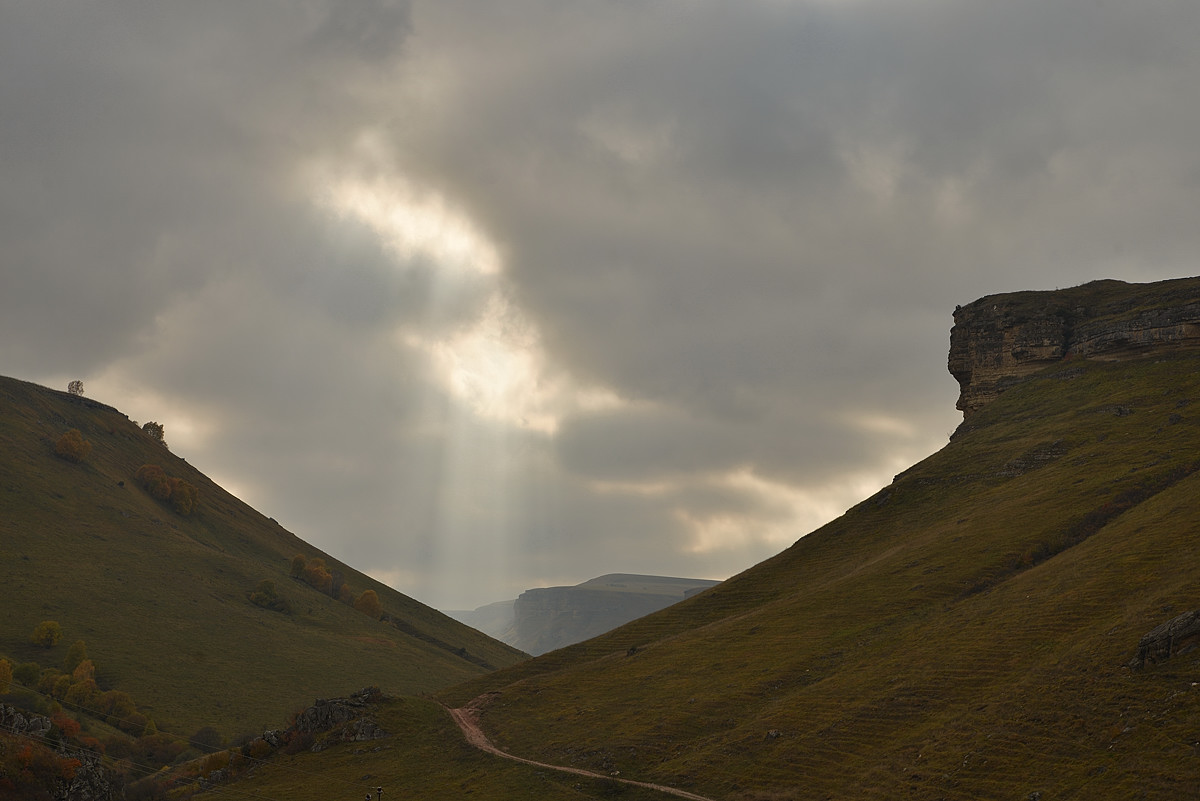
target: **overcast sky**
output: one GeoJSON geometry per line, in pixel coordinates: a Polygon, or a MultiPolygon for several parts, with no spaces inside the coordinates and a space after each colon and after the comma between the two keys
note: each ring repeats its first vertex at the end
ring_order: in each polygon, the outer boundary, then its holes
{"type": "Polygon", "coordinates": [[[1200,5],[1189,0],[590,0],[0,0],[0,373],[64,389],[70,379],[138,421],[161,421],[172,450],[309,542],[437,608],[471,608],[537,586],[572,584],[612,571],[723,579],[779,551],[943,445],[960,418],[946,361],[953,307],[994,292],[1071,286],[1101,277],[1143,282],[1200,273],[1200,5]]]}

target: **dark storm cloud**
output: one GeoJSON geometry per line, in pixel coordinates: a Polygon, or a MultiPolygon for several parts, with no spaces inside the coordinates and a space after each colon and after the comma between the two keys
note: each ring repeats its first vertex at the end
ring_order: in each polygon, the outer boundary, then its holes
{"type": "Polygon", "coordinates": [[[461,607],[498,599],[540,582],[572,582],[613,570],[724,576],[772,553],[939,445],[958,420],[944,359],[953,306],[991,292],[1072,285],[1103,276],[1142,282],[1196,272],[1200,113],[1200,9],[1175,2],[868,0],[793,2],[338,2],[15,2],[0,9],[0,371],[37,380],[96,379],[109,401],[140,417],[171,419],[167,440],[303,536],[427,601],[461,607]],[[496,249],[502,274],[449,266],[436,245],[397,248],[384,222],[337,199],[339,180],[370,187],[422,219],[434,240],[471,231],[496,249]],[[501,403],[485,395],[491,372],[518,345],[541,367],[501,403]],[[479,327],[491,309],[502,323],[479,327]]]}

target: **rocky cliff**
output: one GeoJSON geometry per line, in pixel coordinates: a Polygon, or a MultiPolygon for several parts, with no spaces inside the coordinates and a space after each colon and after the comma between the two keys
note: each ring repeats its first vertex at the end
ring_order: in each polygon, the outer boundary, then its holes
{"type": "Polygon", "coordinates": [[[513,604],[514,621],[510,634],[510,643],[534,656],[597,636],[637,618],[653,613],[719,583],[711,580],[626,574],[608,574],[574,586],[539,588],[525,591],[513,604]]]}
{"type": "Polygon", "coordinates": [[[1147,284],[1133,284],[1107,279],[1068,289],[1051,291],[1030,291],[988,296],[955,310],[947,368],[961,386],[957,406],[966,419],[1011,386],[1053,362],[1077,358],[1108,359],[1131,358],[1162,347],[1200,347],[1200,278],[1186,278],[1147,284]]]}

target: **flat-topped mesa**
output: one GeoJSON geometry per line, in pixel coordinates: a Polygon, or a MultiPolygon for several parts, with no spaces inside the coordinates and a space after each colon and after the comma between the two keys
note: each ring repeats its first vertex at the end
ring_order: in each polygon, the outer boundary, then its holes
{"type": "Polygon", "coordinates": [[[947,369],[961,385],[957,406],[966,419],[1010,387],[1049,364],[1071,358],[1120,360],[1162,347],[1200,346],[1200,278],[1185,278],[1146,284],[1133,284],[1112,280],[1095,281],[1078,287],[1052,291],[1029,291],[987,296],[955,310],[947,369]]]}

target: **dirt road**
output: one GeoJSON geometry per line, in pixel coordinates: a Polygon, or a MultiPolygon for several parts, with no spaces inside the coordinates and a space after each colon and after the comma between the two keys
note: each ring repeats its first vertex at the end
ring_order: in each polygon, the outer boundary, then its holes
{"type": "Polygon", "coordinates": [[[554,765],[520,757],[500,750],[491,743],[479,726],[478,717],[482,707],[491,699],[486,695],[475,699],[462,708],[447,710],[470,744],[484,751],[503,758],[542,768],[585,777],[601,779],[654,790],[694,801],[713,801],[706,797],[671,787],[616,777],[581,769],[554,765]]]}

